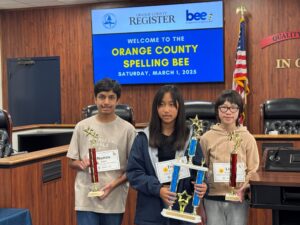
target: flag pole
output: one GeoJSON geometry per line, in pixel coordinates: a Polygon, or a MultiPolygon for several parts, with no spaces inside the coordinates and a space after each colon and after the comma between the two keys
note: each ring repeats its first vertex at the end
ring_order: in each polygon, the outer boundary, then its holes
{"type": "MultiPolygon", "coordinates": [[[[246,7],[242,5],[236,8],[236,14],[240,14],[241,16],[241,20],[244,20],[245,18],[244,16],[246,11],[247,11],[246,7]]],[[[245,93],[244,104],[246,108],[247,102],[247,94],[248,94],[246,90],[247,85],[245,80],[243,83],[244,85],[245,93]]],[[[247,112],[245,111],[244,111],[245,113],[247,112]]]]}
{"type": "MultiPolygon", "coordinates": [[[[248,119],[247,118],[246,114],[247,110],[247,94],[248,96],[247,87],[247,81],[244,80],[243,82],[245,94],[244,101],[244,120],[248,119]]],[[[244,16],[247,10],[245,6],[242,5],[236,8],[236,14],[240,14],[241,18],[240,17],[240,22],[245,20],[245,17],[244,16]]],[[[244,121],[243,121],[244,123],[246,122],[244,121]]]]}

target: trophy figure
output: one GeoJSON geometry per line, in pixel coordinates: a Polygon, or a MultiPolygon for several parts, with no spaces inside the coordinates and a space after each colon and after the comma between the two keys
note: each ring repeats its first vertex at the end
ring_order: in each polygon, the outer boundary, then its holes
{"type": "Polygon", "coordinates": [[[193,133],[193,134],[190,140],[188,153],[189,157],[189,164],[193,164],[192,161],[193,157],[195,156],[198,140],[203,133],[203,127],[202,120],[199,120],[197,114],[196,117],[193,119],[189,119],[192,121],[193,133]]]}
{"type": "MultiPolygon", "coordinates": [[[[180,168],[182,167],[186,167],[193,170],[197,170],[197,175],[195,183],[200,185],[203,181],[205,172],[208,170],[206,167],[203,167],[205,161],[203,158],[201,166],[194,165],[192,161],[193,157],[195,156],[198,139],[203,132],[202,125],[202,121],[199,120],[197,116],[192,120],[193,134],[190,140],[188,151],[189,159],[188,163],[183,163],[178,161],[174,163],[171,183],[170,186],[170,192],[177,192],[177,184],[178,184],[180,168]]],[[[192,205],[193,207],[193,213],[188,213],[184,211],[189,202],[192,196],[188,194],[185,190],[181,193],[177,193],[178,198],[179,210],[173,210],[171,205],[168,209],[164,209],[161,213],[164,217],[185,221],[193,223],[197,223],[201,222],[201,217],[197,213],[197,208],[200,203],[200,199],[196,193],[193,193],[192,205]]]]}
{"type": "Polygon", "coordinates": [[[88,193],[88,197],[99,197],[103,195],[105,193],[102,191],[100,191],[99,181],[97,163],[97,154],[96,149],[98,138],[98,134],[92,129],[90,128],[86,128],[88,129],[84,129],[84,133],[85,132],[87,137],[91,137],[90,142],[91,147],[88,149],[89,151],[90,172],[91,174],[91,183],[90,192],[88,193]]]}
{"type": "Polygon", "coordinates": [[[231,189],[231,192],[226,194],[225,196],[225,200],[232,201],[240,201],[240,197],[237,195],[236,190],[237,171],[237,156],[238,148],[240,147],[242,140],[239,134],[232,132],[229,136],[229,140],[234,142],[233,151],[231,152],[230,169],[230,179],[229,181],[231,189]]]}

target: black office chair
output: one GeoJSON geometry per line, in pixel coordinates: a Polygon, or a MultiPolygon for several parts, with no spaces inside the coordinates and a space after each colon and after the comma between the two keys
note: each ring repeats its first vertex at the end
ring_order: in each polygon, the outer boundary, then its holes
{"type": "Polygon", "coordinates": [[[83,108],[82,111],[82,119],[84,119],[92,116],[97,114],[98,113],[98,109],[96,105],[95,104],[93,105],[88,105],[88,106],[83,108]]]}
{"type": "Polygon", "coordinates": [[[12,144],[12,122],[11,117],[8,113],[7,111],[3,110],[0,109],[0,158],[9,156],[13,153],[12,144]]]}
{"type": "Polygon", "coordinates": [[[217,120],[216,121],[215,110],[215,104],[214,102],[206,101],[187,101],[184,103],[185,107],[186,119],[188,122],[191,118],[195,118],[196,114],[198,117],[198,119],[202,120],[203,128],[203,133],[204,133],[209,130],[212,125],[216,124],[217,120]]]}
{"type": "MultiPolygon", "coordinates": [[[[117,104],[115,110],[116,115],[134,125],[135,124],[133,110],[129,105],[125,104],[117,104]]],[[[82,109],[82,116],[83,118],[87,118],[94,115],[98,113],[98,110],[96,105],[90,105],[82,109]]]]}
{"type": "Polygon", "coordinates": [[[261,128],[266,135],[271,131],[276,131],[280,134],[300,134],[300,98],[280,98],[276,99],[268,100],[261,105],[261,128]]]}

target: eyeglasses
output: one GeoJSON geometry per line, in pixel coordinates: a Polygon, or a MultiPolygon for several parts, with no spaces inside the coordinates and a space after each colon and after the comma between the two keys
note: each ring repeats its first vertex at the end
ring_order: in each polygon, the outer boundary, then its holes
{"type": "Polygon", "coordinates": [[[229,109],[231,113],[236,113],[239,109],[239,107],[237,106],[229,106],[231,107],[225,106],[219,106],[218,108],[222,113],[226,113],[229,109]]]}

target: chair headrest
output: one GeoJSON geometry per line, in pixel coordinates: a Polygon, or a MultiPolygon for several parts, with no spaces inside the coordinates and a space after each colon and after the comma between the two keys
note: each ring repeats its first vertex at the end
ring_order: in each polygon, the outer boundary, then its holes
{"type": "Polygon", "coordinates": [[[88,105],[87,107],[83,108],[82,113],[83,111],[83,117],[86,118],[90,117],[97,114],[98,113],[98,109],[96,105],[88,105]]]}
{"type": "MultiPolygon", "coordinates": [[[[132,109],[129,105],[125,104],[117,104],[115,110],[116,115],[132,124],[134,124],[133,110],[132,109]]],[[[96,105],[89,105],[82,110],[84,119],[97,114],[98,113],[98,109],[96,105]]]]}
{"type": "Polygon", "coordinates": [[[8,121],[6,117],[6,116],[2,110],[0,110],[0,129],[4,129],[7,130],[8,128],[8,121]]]}
{"type": "Polygon", "coordinates": [[[116,115],[132,124],[134,124],[133,110],[129,105],[125,104],[119,104],[117,105],[116,106],[115,111],[116,115]]]}
{"type": "Polygon", "coordinates": [[[300,99],[296,98],[278,98],[280,99],[275,99],[269,100],[264,103],[262,107],[264,115],[264,119],[299,119],[300,117],[300,99]]]}
{"type": "Polygon", "coordinates": [[[184,103],[185,107],[186,119],[194,118],[197,114],[198,116],[198,118],[203,120],[206,119],[216,120],[215,111],[215,104],[214,102],[204,101],[187,101],[184,103]]]}

